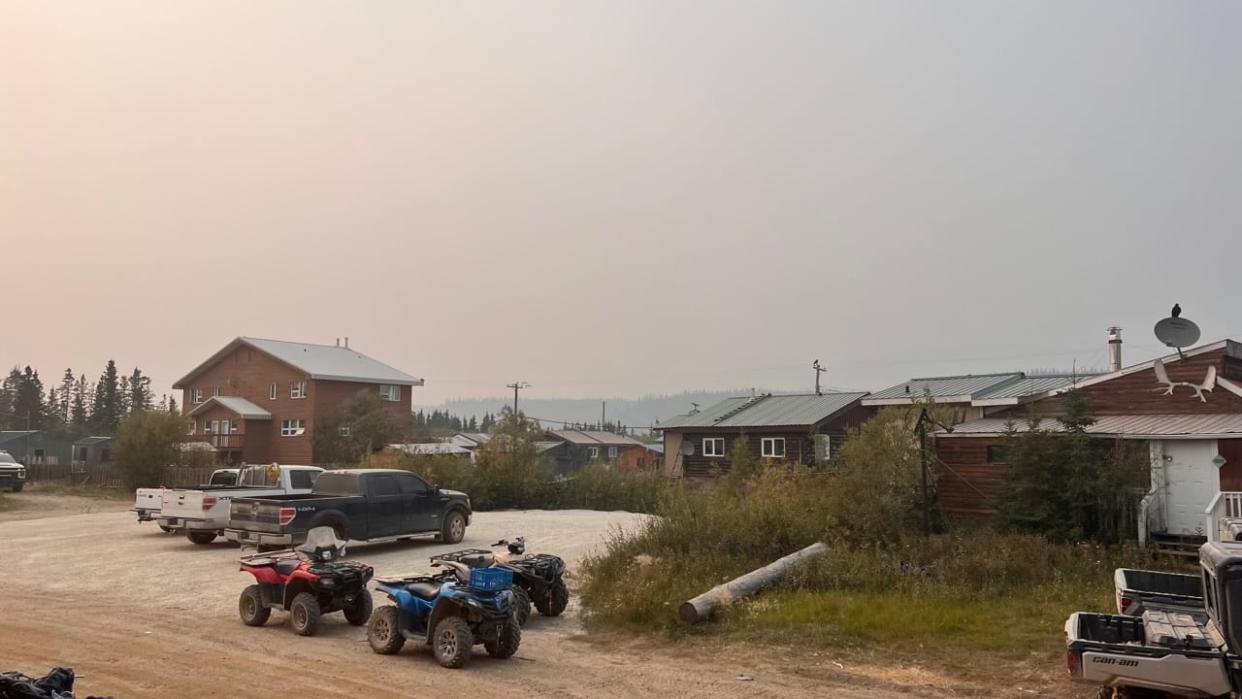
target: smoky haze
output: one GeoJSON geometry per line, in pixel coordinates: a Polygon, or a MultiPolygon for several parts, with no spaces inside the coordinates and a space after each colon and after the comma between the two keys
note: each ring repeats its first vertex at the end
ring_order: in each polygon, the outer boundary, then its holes
{"type": "Polygon", "coordinates": [[[127,2],[45,3],[0,1],[0,251],[6,302],[0,364],[33,364],[51,381],[67,367],[96,375],[109,357],[154,376],[158,393],[233,337],[243,335],[328,343],[347,335],[355,348],[428,380],[414,402],[427,405],[455,397],[505,396],[505,383],[530,381],[529,397],[625,396],[741,386],[810,391],[818,358],[832,387],[873,390],[918,374],[1105,365],[1105,326],[1125,327],[1127,362],[1158,353],[1150,328],[1177,300],[1209,339],[1242,334],[1232,282],[1242,253],[1242,75],[1241,4],[1221,2],[487,2],[127,2]]]}

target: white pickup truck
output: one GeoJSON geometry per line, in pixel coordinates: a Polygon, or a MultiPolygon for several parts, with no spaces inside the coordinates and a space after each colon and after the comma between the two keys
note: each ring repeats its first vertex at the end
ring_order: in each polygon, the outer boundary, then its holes
{"type": "Polygon", "coordinates": [[[26,477],[26,468],[7,452],[0,450],[0,487],[6,487],[13,492],[20,492],[24,485],[26,477]]]}
{"type": "MultiPolygon", "coordinates": [[[[130,509],[137,514],[138,522],[153,521],[159,516],[162,506],[162,498],[166,488],[161,486],[157,488],[140,488],[136,490],[134,506],[130,509]]],[[[204,487],[226,486],[235,485],[240,469],[236,468],[227,468],[214,470],[204,487]]],[[[159,526],[165,531],[171,531],[163,524],[159,526]]]]}
{"type": "Polygon", "coordinates": [[[160,513],[156,521],[169,531],[183,531],[194,544],[210,544],[229,524],[231,502],[234,498],[261,497],[273,495],[310,493],[316,477],[325,469],[311,466],[273,465],[252,466],[241,469],[235,485],[202,488],[197,490],[171,489],[162,491],[160,513]]]}

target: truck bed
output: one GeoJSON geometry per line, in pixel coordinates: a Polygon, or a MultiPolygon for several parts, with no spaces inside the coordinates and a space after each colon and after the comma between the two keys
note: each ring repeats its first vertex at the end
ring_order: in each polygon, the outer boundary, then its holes
{"type": "Polygon", "coordinates": [[[1205,609],[1201,576],[1159,571],[1152,571],[1120,568],[1116,570],[1114,577],[1118,614],[1140,616],[1148,609],[1160,609],[1195,612],[1205,609]]]}
{"type": "Polygon", "coordinates": [[[1223,642],[1212,623],[1206,621],[1206,616],[1150,609],[1141,617],[1080,612],[1071,615],[1066,624],[1067,664],[1072,680],[1110,687],[1144,687],[1193,696],[1215,696],[1227,694],[1231,688],[1223,642]]]}

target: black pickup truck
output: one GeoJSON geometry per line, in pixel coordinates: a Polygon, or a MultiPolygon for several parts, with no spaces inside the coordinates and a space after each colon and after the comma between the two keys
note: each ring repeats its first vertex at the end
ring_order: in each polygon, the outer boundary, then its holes
{"type": "Polygon", "coordinates": [[[466,494],[429,485],[415,474],[400,470],[374,469],[325,471],[317,480],[309,494],[234,499],[231,504],[229,527],[224,531],[227,539],[256,547],[291,546],[305,541],[308,531],[317,526],[331,526],[341,539],[366,541],[408,538],[416,535],[435,534],[446,543],[461,542],[472,513],[469,498],[466,494]]]}

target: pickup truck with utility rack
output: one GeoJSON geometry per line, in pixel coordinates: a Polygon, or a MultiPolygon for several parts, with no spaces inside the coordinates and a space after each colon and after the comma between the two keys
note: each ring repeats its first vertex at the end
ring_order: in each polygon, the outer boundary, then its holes
{"type": "Polygon", "coordinates": [[[325,470],[319,467],[271,464],[245,467],[238,475],[236,484],[227,486],[212,486],[200,489],[169,489],[162,492],[161,511],[156,520],[162,527],[172,531],[182,531],[194,544],[208,544],[223,533],[229,523],[231,502],[237,498],[276,495],[309,493],[316,479],[325,470]]]}
{"type": "Polygon", "coordinates": [[[446,543],[458,543],[463,537],[472,513],[469,498],[465,493],[440,488],[407,471],[383,469],[330,470],[321,475],[309,494],[238,498],[232,501],[227,539],[258,548],[285,547],[302,543],[311,529],[320,526],[332,527],[339,539],[360,541],[387,541],[433,534],[446,543]]]}

